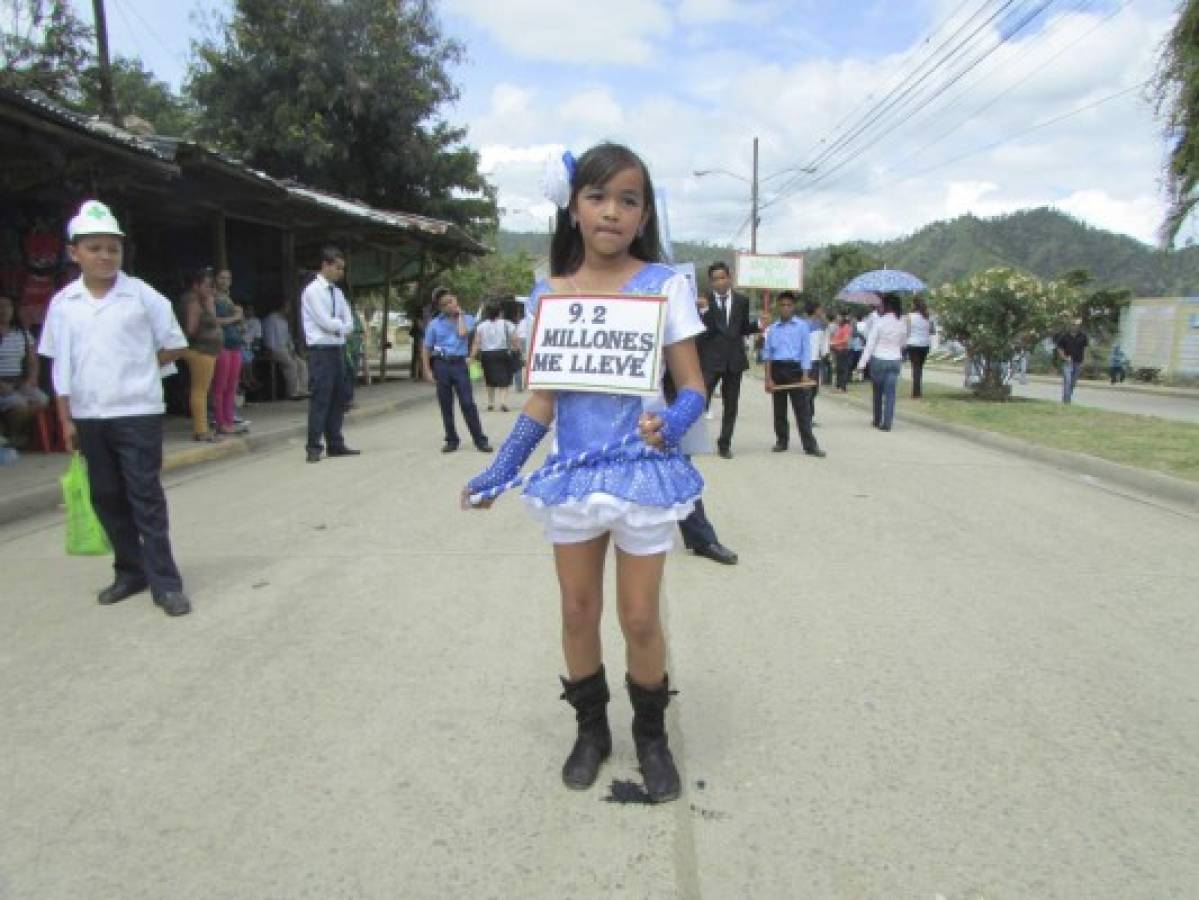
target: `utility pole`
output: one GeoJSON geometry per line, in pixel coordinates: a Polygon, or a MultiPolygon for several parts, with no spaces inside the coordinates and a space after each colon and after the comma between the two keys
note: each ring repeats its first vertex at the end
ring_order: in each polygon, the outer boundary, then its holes
{"type": "Polygon", "coordinates": [[[759,138],[755,136],[753,140],[753,163],[751,189],[751,254],[756,254],[757,243],[759,187],[758,173],[759,169],[759,138]]]}
{"type": "Polygon", "coordinates": [[[104,0],[92,0],[97,46],[97,52],[100,86],[100,103],[103,116],[115,125],[119,125],[118,116],[113,85],[109,53],[104,0]]]}

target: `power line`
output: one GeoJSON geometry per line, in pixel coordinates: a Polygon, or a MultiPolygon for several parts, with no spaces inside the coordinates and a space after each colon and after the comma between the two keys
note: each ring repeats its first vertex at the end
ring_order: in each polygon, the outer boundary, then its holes
{"type": "MultiPolygon", "coordinates": [[[[1087,38],[1097,30],[1111,21],[1130,4],[1131,0],[1123,2],[1097,21],[1091,27],[1063,46],[1040,64],[1018,79],[943,133],[906,156],[888,168],[892,171],[902,166],[910,160],[921,155],[930,148],[944,140],[959,129],[982,113],[994,106],[997,102],[1053,63],[1069,50],[1087,38]]],[[[1094,3],[1083,3],[1074,11],[1080,11],[1094,3]]],[[[957,100],[965,96],[964,92],[957,100]]]]}
{"type": "MultiPolygon", "coordinates": [[[[914,109],[907,111],[906,117],[886,125],[881,133],[872,135],[875,144],[898,128],[910,123],[912,116],[927,108],[955,84],[1002,47],[1013,37],[1046,11],[1056,0],[1039,0],[1039,4],[1033,8],[1008,31],[1006,38],[1002,39],[969,62],[931,94],[922,98],[914,109]]],[[[814,180],[798,186],[793,182],[779,191],[762,205],[765,210],[801,192],[810,190],[824,182],[869,151],[873,145],[867,144],[852,151],[834,166],[827,168],[814,180]]],[[[889,111],[885,111],[863,126],[859,133],[876,120],[889,111]]],[[[973,33],[971,37],[995,19],[993,15],[987,22],[973,33]]],[[[892,109],[902,108],[899,103],[892,109]]]]}
{"type": "MultiPolygon", "coordinates": [[[[934,59],[980,16],[993,0],[985,0],[981,7],[930,55],[929,59],[916,70],[903,82],[890,91],[853,125],[849,132],[836,140],[815,157],[803,163],[803,168],[817,168],[839,150],[853,143],[868,128],[882,117],[890,113],[937,71],[954,58],[1000,15],[1012,6],[1017,0],[1001,0],[1001,5],[980,24],[934,63],[934,59]],[[923,68],[931,63],[930,68],[913,81],[913,77],[923,68]]],[[[799,180],[798,174],[785,184],[777,194],[781,195],[792,189],[799,180]]]]}
{"type": "MultiPolygon", "coordinates": [[[[897,72],[906,68],[925,47],[963,10],[973,1],[963,0],[952,13],[944,19],[908,52],[897,68],[897,72]]],[[[870,93],[840,119],[826,136],[813,144],[803,155],[807,155],[814,151],[830,137],[838,133],[842,127],[859,113],[876,95],[870,93]]],[[[762,178],[762,182],[793,172],[802,167],[797,164],[777,171],[762,178]]],[[[908,74],[898,78],[890,88],[892,90],[912,75],[908,74]]]]}
{"type": "MultiPolygon", "coordinates": [[[[148,32],[161,49],[169,56],[186,65],[187,61],[187,54],[171,48],[161,36],[140,13],[131,1],[128,5],[129,11],[140,23],[145,31],[148,32]]],[[[124,0],[116,5],[120,13],[125,5],[124,0]]]]}

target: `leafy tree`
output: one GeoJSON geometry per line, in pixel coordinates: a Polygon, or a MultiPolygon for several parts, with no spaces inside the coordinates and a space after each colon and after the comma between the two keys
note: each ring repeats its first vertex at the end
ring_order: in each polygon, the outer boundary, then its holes
{"type": "Polygon", "coordinates": [[[881,268],[883,261],[859,244],[846,243],[829,246],[819,257],[805,277],[805,294],[827,306],[850,280],[861,273],[881,268]]]}
{"type": "Polygon", "coordinates": [[[1077,296],[1077,303],[1069,313],[1070,318],[1079,317],[1083,320],[1083,330],[1096,342],[1106,342],[1118,332],[1121,310],[1129,304],[1132,298],[1131,292],[1125,289],[1113,289],[1095,288],[1091,276],[1086,270],[1076,269],[1063,274],[1059,280],[1075,291],[1077,296]]]}
{"type": "Polygon", "coordinates": [[[1065,282],[1046,282],[1009,268],[993,268],[933,291],[932,301],[945,337],[961,342],[980,371],[981,379],[975,387],[976,394],[985,400],[1006,400],[1011,394],[1007,382],[1010,361],[1018,354],[1030,352],[1042,338],[1057,331],[1080,305],[1079,291],[1065,282]]]}
{"type": "MultiPolygon", "coordinates": [[[[144,67],[139,59],[120,56],[113,61],[111,69],[116,106],[122,116],[132,115],[144,119],[152,125],[156,133],[173,136],[188,136],[195,126],[197,113],[194,107],[174,92],[167,83],[158,79],[144,67]]],[[[85,71],[81,80],[82,96],[81,106],[86,112],[101,113],[99,68],[93,65],[85,71]]]]}
{"type": "Polygon", "coordinates": [[[1168,247],[1172,244],[1183,223],[1199,201],[1199,71],[1199,0],[1187,0],[1181,7],[1177,22],[1164,43],[1152,87],[1158,113],[1165,121],[1165,135],[1170,147],[1165,176],[1170,202],[1160,232],[1162,243],[1168,247]]]}
{"type": "Polygon", "coordinates": [[[442,275],[437,281],[453,291],[465,307],[472,308],[489,299],[525,295],[531,290],[534,278],[534,266],[532,258],[522,251],[514,254],[495,253],[450,270],[442,275]]]}
{"type": "Polygon", "coordinates": [[[0,19],[5,25],[0,31],[0,86],[11,89],[40,91],[57,100],[67,102],[75,101],[80,93],[79,75],[92,61],[92,30],[75,15],[68,0],[0,0],[0,19]]]}
{"type": "Polygon", "coordinates": [[[258,167],[383,207],[448,219],[481,236],[493,231],[498,221],[494,189],[478,171],[478,154],[462,144],[466,132],[438,119],[438,109],[459,96],[447,69],[464,55],[460,44],[443,36],[429,0],[292,0],[236,0],[231,18],[220,25],[216,36],[198,44],[187,90],[201,109],[200,134],[258,167]]]}

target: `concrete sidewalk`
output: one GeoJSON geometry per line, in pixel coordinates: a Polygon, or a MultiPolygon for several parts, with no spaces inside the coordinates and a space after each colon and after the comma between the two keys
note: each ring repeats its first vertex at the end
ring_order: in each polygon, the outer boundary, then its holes
{"type": "MultiPolygon", "coordinates": [[[[164,432],[164,472],[261,450],[289,440],[306,437],[308,402],[283,400],[245,406],[238,412],[251,423],[248,434],[228,437],[215,444],[196,443],[191,437],[190,418],[166,416],[164,432]]],[[[0,524],[56,508],[62,499],[58,481],[66,466],[67,456],[63,454],[23,453],[15,465],[0,468],[0,524]]],[[[346,429],[351,445],[355,423],[417,403],[433,400],[433,388],[429,384],[399,379],[356,386],[355,407],[346,416],[346,429]]]]}

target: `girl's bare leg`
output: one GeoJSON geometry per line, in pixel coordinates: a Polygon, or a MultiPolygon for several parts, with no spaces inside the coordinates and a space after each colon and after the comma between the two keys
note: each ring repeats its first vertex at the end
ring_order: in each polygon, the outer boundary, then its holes
{"type": "Polygon", "coordinates": [[[554,545],[554,554],[561,595],[562,627],[562,643],[568,678],[573,681],[591,675],[597,671],[602,663],[602,648],[600,634],[600,621],[603,605],[603,569],[609,538],[608,533],[586,542],[554,545]]]}
{"type": "Polygon", "coordinates": [[[662,683],[665,672],[665,641],[660,619],[659,606],[660,586],[665,564],[665,553],[642,556],[628,554],[617,548],[617,568],[618,613],[626,644],[627,668],[629,676],[635,683],[647,687],[656,687],[662,683]]]}

